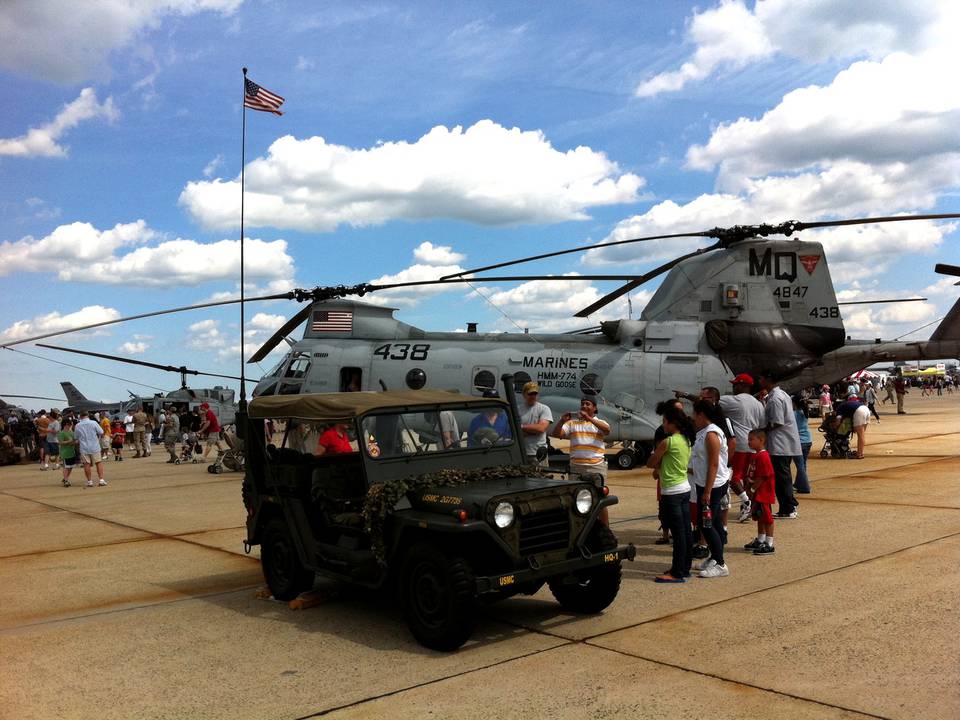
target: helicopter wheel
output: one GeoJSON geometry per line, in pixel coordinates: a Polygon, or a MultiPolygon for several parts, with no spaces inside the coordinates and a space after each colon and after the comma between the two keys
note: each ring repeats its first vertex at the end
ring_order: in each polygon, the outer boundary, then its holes
{"type": "Polygon", "coordinates": [[[636,451],[632,448],[624,448],[615,456],[614,463],[615,467],[620,470],[629,470],[635,467],[638,463],[638,459],[636,451]]]}

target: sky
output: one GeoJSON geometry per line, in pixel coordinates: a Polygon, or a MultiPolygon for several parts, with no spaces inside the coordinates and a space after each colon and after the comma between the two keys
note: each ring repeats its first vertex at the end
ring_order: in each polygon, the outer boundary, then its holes
{"type": "MultiPolygon", "coordinates": [[[[0,341],[238,295],[243,74],[285,99],[282,116],[247,110],[245,154],[245,290],[252,296],[300,287],[425,279],[501,260],[644,235],[749,223],[960,212],[960,44],[960,5],[952,0],[905,3],[894,0],[722,0],[718,2],[282,2],[278,0],[88,0],[64,12],[62,0],[8,0],[0,5],[0,76],[8,99],[0,119],[0,341]]],[[[823,241],[840,300],[925,296],[928,302],[844,307],[846,332],[856,338],[894,338],[940,318],[959,296],[953,280],[933,273],[935,262],[957,263],[958,225],[923,221],[806,232],[803,238],[823,241]]],[[[398,308],[397,318],[427,330],[451,331],[478,322],[481,331],[559,332],[640,313],[658,280],[585,320],[571,316],[619,283],[566,280],[370,295],[364,299],[398,308]]],[[[52,344],[236,376],[240,360],[239,309],[232,306],[135,321],[53,339],[52,344]]],[[[59,381],[70,380],[91,399],[114,400],[179,385],[175,374],[26,346],[0,352],[0,393],[62,397],[59,381]]],[[[682,239],[585,252],[513,268],[544,275],[641,273],[698,245],[682,239]]],[[[293,301],[250,303],[244,329],[247,356],[299,308],[293,301]]],[[[255,381],[273,361],[248,369],[255,381]]],[[[934,324],[908,337],[926,339],[934,324]]],[[[58,403],[22,401],[33,409],[58,403]]]]}

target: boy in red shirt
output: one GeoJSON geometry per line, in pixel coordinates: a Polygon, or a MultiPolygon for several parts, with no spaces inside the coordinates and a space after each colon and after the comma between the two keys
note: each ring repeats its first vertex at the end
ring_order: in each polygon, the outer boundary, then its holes
{"type": "Polygon", "coordinates": [[[770,457],[765,448],[766,434],[761,428],[749,431],[748,446],[756,452],[751,456],[743,481],[752,500],[752,517],[758,521],[758,537],[743,547],[747,550],[752,550],[755,555],[774,554],[774,519],[771,505],[776,502],[775,475],[770,457]]]}

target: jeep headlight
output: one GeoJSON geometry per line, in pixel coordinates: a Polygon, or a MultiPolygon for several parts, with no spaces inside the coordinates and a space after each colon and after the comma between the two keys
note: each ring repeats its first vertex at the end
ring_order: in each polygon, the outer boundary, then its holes
{"type": "Polygon", "coordinates": [[[513,505],[508,502],[500,502],[496,507],[494,511],[494,523],[499,529],[504,529],[508,527],[514,522],[515,512],[513,505]]]}
{"type": "Polygon", "coordinates": [[[576,493],[575,504],[577,512],[582,515],[586,515],[590,510],[593,504],[593,496],[591,491],[586,488],[582,488],[576,493]]]}

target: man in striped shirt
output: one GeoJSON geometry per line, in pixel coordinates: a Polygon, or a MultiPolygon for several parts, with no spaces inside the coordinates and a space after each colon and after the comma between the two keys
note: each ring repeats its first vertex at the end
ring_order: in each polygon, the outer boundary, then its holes
{"type": "MultiPolygon", "coordinates": [[[[604,438],[611,430],[609,424],[597,416],[597,404],[592,397],[582,397],[579,414],[575,417],[570,413],[564,413],[555,425],[551,433],[552,437],[570,439],[570,479],[580,479],[588,475],[599,475],[598,487],[603,487],[607,469],[604,438]]],[[[608,513],[605,507],[600,513],[600,520],[604,525],[608,524],[608,513]]]]}

